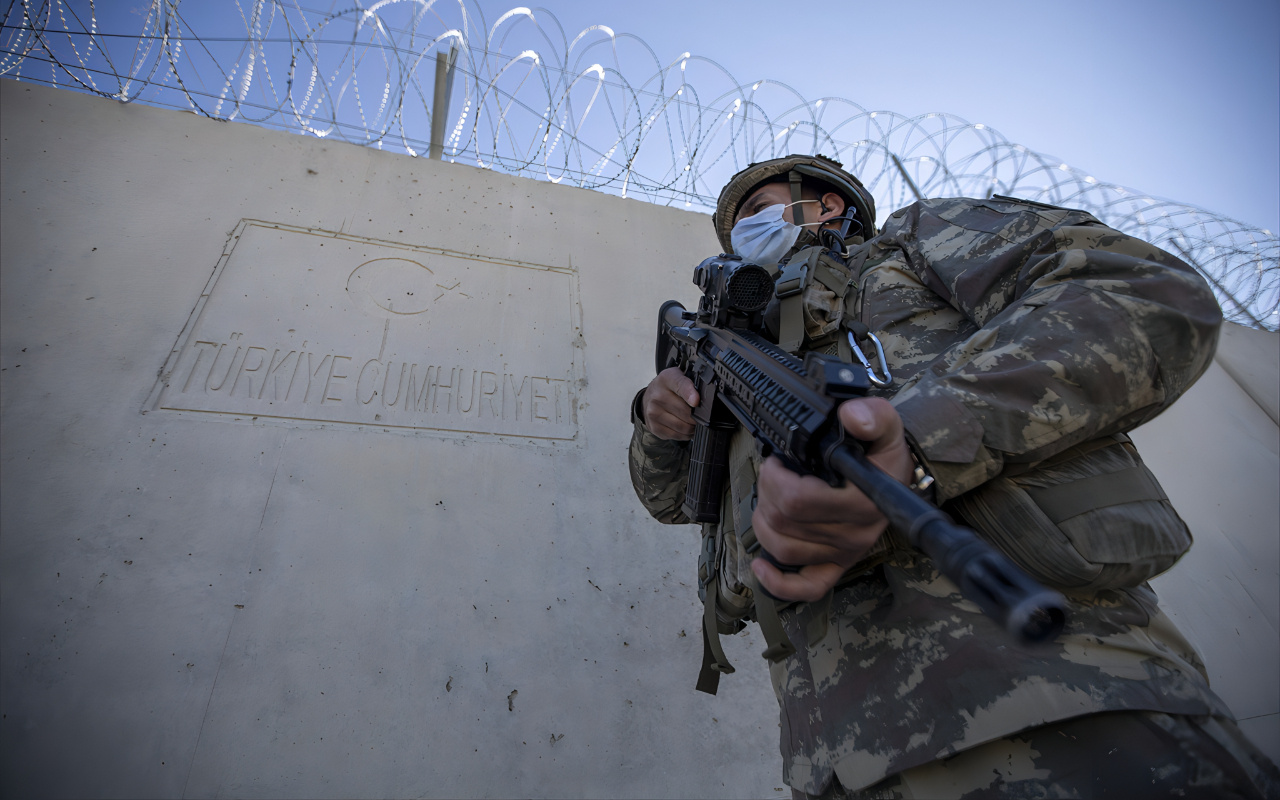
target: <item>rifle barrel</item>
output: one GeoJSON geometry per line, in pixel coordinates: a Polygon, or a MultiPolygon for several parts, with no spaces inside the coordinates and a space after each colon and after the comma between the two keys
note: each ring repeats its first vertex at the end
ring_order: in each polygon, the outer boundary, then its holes
{"type": "Polygon", "coordinates": [[[975,602],[1011,634],[1026,642],[1039,642],[1056,636],[1065,624],[1065,600],[1060,594],[1041,585],[1029,577],[1003,554],[968,530],[951,522],[945,514],[869,461],[862,451],[847,444],[833,449],[830,456],[831,466],[864,493],[885,515],[893,526],[905,532],[909,541],[928,555],[940,572],[956,583],[964,595],[975,602]]]}

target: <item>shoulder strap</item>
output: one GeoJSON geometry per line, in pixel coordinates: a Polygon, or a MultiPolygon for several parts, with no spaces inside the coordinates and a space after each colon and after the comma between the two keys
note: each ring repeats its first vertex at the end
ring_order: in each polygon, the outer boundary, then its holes
{"type": "Polygon", "coordinates": [[[795,255],[782,269],[775,282],[775,294],[779,303],[779,346],[788,353],[796,353],[802,344],[805,332],[803,314],[803,292],[811,273],[810,261],[818,251],[818,248],[810,248],[795,255]]]}

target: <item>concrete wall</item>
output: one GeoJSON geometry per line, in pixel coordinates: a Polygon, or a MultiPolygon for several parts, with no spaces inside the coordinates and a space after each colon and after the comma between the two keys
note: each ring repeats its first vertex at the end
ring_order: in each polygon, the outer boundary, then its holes
{"type": "MultiPolygon", "coordinates": [[[[20,796],[787,796],[780,779],[776,711],[755,632],[727,640],[737,671],[713,699],[691,689],[700,659],[694,530],[653,524],[634,500],[624,468],[629,397],[651,376],[654,314],[663,299],[692,300],[691,265],[717,248],[706,217],[555,185],[0,80],[0,471],[0,792],[20,796]]],[[[1157,586],[1166,604],[1204,648],[1214,682],[1258,736],[1276,730],[1276,424],[1223,369],[1137,437],[1199,538],[1198,548],[1157,586]],[[1244,469],[1208,421],[1228,401],[1231,433],[1252,458],[1244,469]]]]}
{"type": "Polygon", "coordinates": [[[1144,457],[1195,536],[1194,548],[1171,570],[1153,581],[1162,606],[1203,655],[1214,689],[1229,704],[1244,731],[1274,760],[1280,764],[1280,501],[1280,429],[1277,424],[1280,395],[1280,334],[1230,325],[1224,326],[1217,355],[1204,377],[1167,412],[1131,434],[1144,457]]]}
{"type": "Polygon", "coordinates": [[[625,469],[629,399],[651,377],[656,309],[674,294],[690,302],[692,264],[717,247],[705,216],[489,172],[0,81],[3,181],[0,562],[0,747],[6,796],[781,796],[776,705],[753,637],[731,641],[740,670],[715,699],[692,691],[701,657],[694,529],[653,524],[634,498],[625,469]]]}

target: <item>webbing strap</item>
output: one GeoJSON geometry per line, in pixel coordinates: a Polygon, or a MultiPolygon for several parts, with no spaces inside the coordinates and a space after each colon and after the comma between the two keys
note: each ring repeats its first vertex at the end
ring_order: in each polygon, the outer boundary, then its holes
{"type": "MultiPolygon", "coordinates": [[[[777,299],[779,304],[778,338],[780,347],[790,353],[797,353],[805,339],[806,331],[804,316],[804,292],[814,280],[833,293],[841,304],[850,296],[851,281],[843,266],[833,262],[822,247],[814,246],[796,253],[775,278],[777,299]]],[[[829,342],[825,336],[811,343],[813,349],[825,346],[829,342]]],[[[846,346],[840,350],[846,361],[851,361],[852,354],[846,346]]]]}
{"type": "Polygon", "coordinates": [[[704,622],[703,629],[703,659],[695,687],[697,691],[713,695],[717,694],[721,672],[715,668],[716,664],[704,622]]]}
{"type": "Polygon", "coordinates": [[[794,224],[803,228],[805,222],[803,210],[802,181],[802,176],[797,170],[791,170],[789,176],[792,204],[792,213],[794,224]]]}
{"type": "Polygon", "coordinates": [[[756,612],[756,617],[766,644],[766,648],[761,655],[771,662],[778,662],[797,652],[782,626],[778,611],[777,601],[766,593],[753,573],[750,573],[750,580],[756,612]]]}
{"type": "Polygon", "coordinates": [[[806,638],[809,646],[814,647],[826,636],[828,629],[828,623],[833,596],[833,590],[829,590],[823,598],[809,604],[811,616],[806,626],[806,638]]]}
{"type": "Polygon", "coordinates": [[[732,674],[735,670],[729,662],[720,643],[715,611],[718,592],[718,581],[713,579],[707,585],[702,626],[703,644],[703,658],[696,686],[697,690],[713,695],[717,693],[720,674],[732,674]]]}
{"type": "Polygon", "coordinates": [[[808,281],[809,271],[809,262],[807,258],[800,258],[800,253],[798,253],[782,266],[781,271],[775,277],[775,294],[781,299],[800,294],[803,290],[808,281]]]}
{"type": "Polygon", "coordinates": [[[779,347],[788,353],[795,354],[799,349],[803,341],[805,330],[803,315],[803,300],[800,294],[779,300],[779,347]]]}
{"type": "Polygon", "coordinates": [[[1056,486],[1040,488],[1034,487],[1024,487],[1038,507],[1056,524],[1087,511],[1142,500],[1167,500],[1167,496],[1145,466],[1138,465],[1114,473],[1092,476],[1056,486]]]}
{"type": "MultiPolygon", "coordinates": [[[[756,619],[759,624],[767,646],[762,656],[772,661],[782,660],[796,651],[782,627],[778,611],[780,603],[763,590],[753,572],[749,572],[744,578],[752,590],[752,596],[756,619]]],[[[753,528],[748,528],[739,538],[740,543],[746,552],[756,554],[759,550],[759,543],[755,536],[753,528]]],[[[822,635],[818,639],[825,635],[825,616],[824,614],[822,635]]]]}
{"type": "Polygon", "coordinates": [[[817,247],[796,254],[783,268],[776,280],[776,294],[779,304],[779,347],[789,353],[796,353],[803,342],[805,331],[803,312],[803,292],[811,277],[813,257],[820,251],[817,247]]]}
{"type": "MultiPolygon", "coordinates": [[[[748,484],[748,489],[737,503],[737,510],[735,516],[735,530],[740,544],[746,552],[751,552],[756,542],[752,525],[752,515],[757,502],[754,481],[748,484]]],[[[754,469],[743,469],[742,472],[750,472],[752,480],[754,478],[754,469]]],[[[731,465],[731,482],[735,476],[733,472],[738,465],[731,465]]]]}
{"type": "Polygon", "coordinates": [[[816,280],[835,294],[842,301],[846,295],[850,285],[847,275],[843,275],[831,266],[826,259],[818,259],[816,264],[811,270],[812,280],[816,280]]]}
{"type": "Polygon", "coordinates": [[[753,527],[753,513],[757,504],[756,483],[757,476],[754,460],[755,450],[754,439],[745,435],[736,435],[731,444],[729,454],[729,465],[731,496],[735,505],[733,509],[734,533],[743,552],[752,553],[758,546],[753,527]]]}

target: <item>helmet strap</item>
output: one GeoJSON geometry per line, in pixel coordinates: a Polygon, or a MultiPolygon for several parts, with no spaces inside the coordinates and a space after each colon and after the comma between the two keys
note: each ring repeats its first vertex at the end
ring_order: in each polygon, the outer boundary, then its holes
{"type": "Polygon", "coordinates": [[[793,223],[803,228],[805,222],[803,209],[802,184],[802,175],[796,170],[792,169],[789,173],[789,179],[792,203],[792,211],[793,223]]]}

